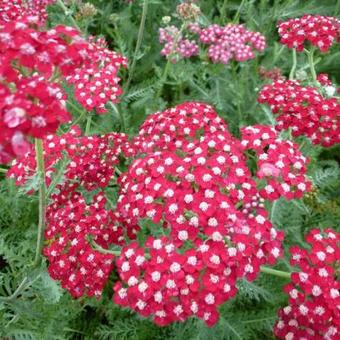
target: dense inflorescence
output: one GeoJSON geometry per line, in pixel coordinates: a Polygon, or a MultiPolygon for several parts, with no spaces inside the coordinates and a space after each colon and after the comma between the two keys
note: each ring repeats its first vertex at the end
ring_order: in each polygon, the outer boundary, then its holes
{"type": "Polygon", "coordinates": [[[9,22],[13,20],[24,20],[27,18],[33,18],[40,24],[44,24],[47,18],[47,14],[46,7],[51,4],[55,2],[55,0],[36,0],[32,1],[28,0],[0,0],[0,24],[3,22],[9,22]]]}
{"type": "Polygon", "coordinates": [[[128,306],[143,315],[152,315],[156,323],[163,325],[178,320],[183,320],[193,315],[203,319],[211,327],[217,320],[218,314],[217,307],[236,293],[236,279],[244,277],[252,281],[258,276],[260,265],[267,263],[273,264],[282,253],[281,246],[283,234],[273,228],[246,163],[242,144],[228,133],[224,124],[210,106],[200,103],[185,103],[174,108],[152,115],[141,129],[138,141],[147,155],[134,161],[126,173],[118,179],[122,188],[118,199],[117,210],[126,228],[137,227],[140,221],[147,219],[163,228],[166,236],[151,240],[146,250],[133,245],[127,246],[117,262],[118,270],[122,281],[116,284],[114,301],[124,306],[128,306]],[[152,260],[146,258],[149,252],[152,260]]]}
{"type": "Polygon", "coordinates": [[[159,40],[164,46],[160,55],[171,56],[173,62],[180,58],[188,58],[199,54],[199,45],[198,40],[203,46],[207,44],[208,48],[207,54],[210,60],[214,63],[219,63],[228,64],[233,59],[240,62],[255,58],[254,50],[263,51],[266,47],[265,37],[258,32],[248,31],[243,25],[229,24],[223,27],[216,24],[203,28],[197,23],[189,23],[180,30],[174,25],[168,26],[159,30],[159,40]],[[199,38],[195,37],[197,34],[199,38]]]}
{"type": "Polygon", "coordinates": [[[102,39],[95,40],[91,38],[90,43],[91,52],[85,67],[78,68],[71,74],[66,77],[66,79],[70,84],[74,84],[75,91],[74,93],[75,97],[84,108],[88,111],[94,110],[100,114],[107,112],[106,104],[109,102],[116,103],[119,101],[119,97],[122,93],[122,89],[119,85],[120,78],[118,76],[119,67],[127,67],[127,59],[121,55],[113,51],[109,50],[106,46],[106,42],[102,39]]]}
{"type": "MultiPolygon", "coordinates": [[[[73,126],[69,132],[61,136],[55,135],[49,135],[43,140],[46,183],[49,185],[56,172],[58,164],[64,159],[67,159],[67,164],[63,170],[64,179],[70,182],[76,181],[87,190],[91,191],[98,188],[105,188],[114,176],[115,168],[119,162],[119,156],[123,155],[128,158],[136,152],[125,134],[116,133],[112,133],[100,136],[81,136],[79,127],[73,126]]],[[[36,156],[34,150],[19,158],[14,161],[10,170],[8,171],[7,176],[15,179],[17,185],[23,185],[34,176],[36,165],[36,156]]]]}
{"type": "Polygon", "coordinates": [[[311,184],[306,178],[306,167],[308,163],[308,159],[299,151],[299,146],[293,142],[279,138],[278,133],[273,126],[258,125],[241,128],[242,134],[242,143],[246,149],[255,151],[258,171],[257,177],[265,181],[265,184],[259,183],[261,188],[260,193],[261,197],[271,200],[275,200],[282,196],[288,199],[300,198],[311,189],[311,184]]]}
{"type": "Polygon", "coordinates": [[[77,191],[77,185],[69,184],[59,188],[60,192],[52,196],[53,204],[49,205],[46,212],[47,226],[45,233],[45,239],[46,245],[43,252],[49,261],[48,271],[52,278],[61,282],[62,287],[66,289],[76,298],[84,295],[100,297],[103,289],[112,270],[114,257],[112,254],[105,254],[94,249],[91,244],[92,240],[106,250],[110,244],[122,244],[124,231],[115,224],[117,219],[113,212],[105,207],[106,199],[104,194],[100,193],[93,197],[92,201],[88,204],[82,194],[77,191]]]}
{"type": "MultiPolygon", "coordinates": [[[[114,256],[96,251],[91,245],[91,239],[106,250],[110,244],[122,245],[124,240],[122,228],[119,224],[119,217],[112,209],[107,207],[108,196],[103,192],[98,193],[87,202],[83,193],[84,189],[89,192],[96,192],[98,188],[105,189],[114,178],[115,172],[120,156],[128,157],[135,153],[125,134],[112,133],[101,136],[81,136],[79,127],[73,127],[68,133],[60,136],[49,135],[43,140],[43,144],[45,152],[44,157],[46,169],[46,184],[51,185],[52,177],[55,177],[61,163],[67,161],[64,166],[61,180],[62,184],[58,184],[47,208],[45,237],[47,244],[43,252],[49,260],[49,272],[52,278],[60,280],[63,287],[68,290],[76,298],[84,295],[100,297],[102,290],[113,267],[114,256]]],[[[16,180],[17,185],[23,185],[34,176],[36,165],[35,152],[31,151],[23,157],[16,160],[7,175],[16,180]]],[[[130,238],[133,238],[133,234],[129,233],[130,238]]]]}
{"type": "MultiPolygon", "coordinates": [[[[130,309],[162,326],[196,317],[213,327],[219,319],[219,307],[238,293],[238,280],[255,281],[261,270],[284,278],[290,275],[262,266],[274,265],[283,254],[283,231],[276,229],[270,220],[267,208],[280,197],[289,200],[300,198],[311,189],[311,183],[307,178],[308,159],[300,152],[298,143],[282,138],[281,130],[291,130],[293,137],[306,136],[314,143],[328,147],[340,142],[340,107],[335,87],[327,74],[315,75],[313,54],[316,49],[326,53],[340,38],[340,21],[332,17],[306,15],[280,23],[278,27],[281,43],[300,52],[306,48],[315,88],[294,80],[286,80],[279,68],[258,70],[261,77],[271,79],[272,83],[263,87],[259,95],[259,102],[268,104],[277,118],[277,126],[257,125],[240,127],[240,139],[231,135],[226,124],[210,105],[202,102],[186,102],[148,116],[132,141],[126,134],[112,132],[104,135],[88,135],[92,115],[114,110],[122,91],[118,74],[121,67],[127,67],[127,58],[109,49],[105,39],[92,37],[84,38],[77,28],[60,25],[50,28],[46,23],[48,6],[54,0],[0,0],[0,164],[15,159],[6,175],[31,194],[39,187],[39,235],[44,234],[44,245],[37,243],[36,261],[42,248],[48,263],[48,273],[75,298],[101,297],[105,288],[114,281],[112,301],[130,309]],[[77,123],[88,115],[85,136],[78,126],[62,125],[73,120],[66,103],[75,108],[70,99],[75,99],[81,107],[77,123]],[[33,138],[38,138],[37,149],[33,150],[30,143],[33,138]]],[[[279,310],[279,318],[274,327],[275,336],[284,340],[304,339],[337,340],[340,326],[340,261],[340,234],[330,229],[313,229],[307,236],[308,250],[297,247],[291,247],[291,265],[300,268],[291,274],[291,282],[283,289],[289,295],[289,305],[279,310]]],[[[171,62],[206,54],[203,60],[224,64],[247,61],[266,49],[266,38],[259,32],[251,32],[238,22],[241,6],[232,22],[223,26],[215,24],[202,25],[200,8],[193,1],[187,0],[178,5],[176,18],[181,21],[181,28],[169,24],[172,18],[164,17],[162,21],[167,26],[159,29],[159,42],[164,45],[161,54],[171,62]]],[[[93,16],[101,14],[94,5],[76,3],[79,10],[74,20],[89,26],[93,16]]],[[[147,7],[145,1],[133,66],[138,58],[147,7]]],[[[156,97],[158,101],[171,66],[168,62],[156,97]]],[[[294,78],[297,66],[296,51],[289,79],[294,78]]],[[[58,2],[66,16],[70,14],[64,4],[58,2]]],[[[20,296],[20,287],[11,296],[20,296]]]]}
{"type": "Polygon", "coordinates": [[[189,58],[193,56],[198,55],[199,51],[199,47],[195,40],[190,40],[184,37],[177,27],[172,25],[173,26],[168,26],[164,28],[160,28],[159,33],[159,42],[165,45],[161,51],[161,55],[171,57],[171,60],[175,62],[178,57],[189,58]]]}
{"type": "Polygon", "coordinates": [[[215,24],[201,30],[200,35],[200,41],[204,44],[209,46],[208,53],[209,58],[215,63],[219,63],[228,64],[231,59],[234,59],[239,62],[240,62],[255,58],[254,50],[257,50],[261,52],[266,48],[266,44],[265,37],[258,32],[247,31],[243,25],[229,24],[223,27],[215,24]]]}
{"type": "Polygon", "coordinates": [[[29,137],[42,138],[48,134],[55,133],[60,124],[71,120],[71,115],[67,112],[65,102],[67,97],[61,85],[65,78],[71,84],[75,84],[75,98],[89,110],[96,108],[98,113],[106,112],[105,105],[110,101],[115,103],[122,90],[118,84],[119,80],[117,73],[120,66],[126,66],[126,59],[114,52],[110,51],[99,42],[86,41],[75,28],[60,25],[48,30],[41,29],[41,24],[37,17],[28,17],[20,21],[11,21],[0,24],[0,92],[1,96],[0,107],[0,127],[1,131],[0,146],[0,163],[6,163],[16,156],[21,156],[29,150],[29,137]]]}
{"type": "Polygon", "coordinates": [[[213,134],[217,132],[221,132],[229,136],[227,124],[218,116],[212,106],[205,103],[195,102],[186,102],[161,112],[157,112],[147,118],[140,128],[139,133],[134,140],[134,144],[143,152],[148,153],[161,150],[170,150],[172,151],[185,146],[202,135],[209,133],[213,134]]]}
{"type": "Polygon", "coordinates": [[[291,278],[292,282],[285,287],[285,291],[289,297],[289,305],[279,311],[279,319],[275,325],[274,330],[275,335],[281,339],[322,339],[335,340],[339,338],[340,313],[340,296],[339,292],[340,286],[339,278],[340,240],[340,234],[332,229],[326,229],[322,231],[318,229],[314,229],[309,232],[306,239],[311,249],[307,250],[294,246],[290,249],[292,265],[299,267],[300,271],[291,274],[291,278]]]}
{"type": "Polygon", "coordinates": [[[284,22],[279,23],[278,27],[278,31],[281,39],[281,43],[290,48],[296,48],[297,51],[303,51],[304,48],[308,48],[308,43],[317,48],[322,52],[327,52],[334,43],[340,41],[340,22],[337,18],[318,15],[305,15],[300,18],[294,18],[284,22]]]}
{"type": "Polygon", "coordinates": [[[317,88],[310,86],[302,86],[299,82],[290,80],[279,80],[264,86],[260,91],[258,99],[260,103],[266,103],[277,117],[277,122],[276,129],[281,130],[290,128],[294,137],[303,135],[311,139],[313,144],[319,144],[328,147],[340,142],[340,105],[335,97],[324,97],[317,88]]]}

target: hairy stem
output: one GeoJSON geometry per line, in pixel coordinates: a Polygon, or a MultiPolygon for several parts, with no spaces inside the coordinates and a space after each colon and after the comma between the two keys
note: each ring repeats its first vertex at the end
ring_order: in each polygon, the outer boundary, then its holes
{"type": "Polygon", "coordinates": [[[66,17],[68,17],[72,23],[72,25],[76,27],[76,28],[80,30],[80,29],[77,23],[73,17],[72,16],[69,9],[67,8],[62,0],[56,0],[56,2],[60,7],[63,11],[66,17]]]}
{"type": "Polygon", "coordinates": [[[310,70],[312,77],[313,81],[316,82],[317,78],[317,76],[314,64],[314,53],[315,49],[313,48],[308,52],[307,52],[309,64],[310,70]]]}
{"type": "Polygon", "coordinates": [[[90,135],[91,125],[92,120],[92,116],[90,115],[89,114],[86,121],[85,134],[86,136],[90,135]]]}
{"type": "Polygon", "coordinates": [[[294,79],[297,65],[297,53],[295,48],[293,48],[292,54],[293,60],[293,64],[289,75],[289,79],[292,80],[294,79]]]}
{"type": "Polygon", "coordinates": [[[167,62],[162,76],[159,83],[159,88],[157,93],[156,98],[159,98],[161,96],[163,88],[163,86],[167,79],[171,63],[171,58],[173,55],[177,47],[178,42],[181,36],[183,31],[187,25],[186,22],[184,22],[181,27],[177,34],[176,34],[174,39],[172,48],[167,58],[167,62]]]}
{"type": "Polygon", "coordinates": [[[288,279],[290,279],[291,275],[291,273],[278,270],[273,269],[265,266],[261,266],[260,269],[261,272],[264,273],[272,275],[283,278],[288,279]]]}
{"type": "Polygon", "coordinates": [[[233,23],[238,23],[239,21],[241,11],[246,1],[247,0],[242,0],[242,1],[239,7],[238,8],[238,9],[233,20],[233,23]]]}
{"type": "Polygon", "coordinates": [[[22,281],[14,292],[10,296],[4,297],[0,297],[0,301],[5,302],[10,302],[14,300],[19,296],[21,292],[25,290],[29,281],[26,275],[22,281]]]}
{"type": "Polygon", "coordinates": [[[40,265],[42,246],[43,248],[43,237],[45,228],[46,202],[46,194],[45,171],[45,167],[43,149],[43,143],[42,139],[36,139],[35,142],[36,159],[37,169],[37,174],[39,181],[39,211],[38,232],[36,250],[34,264],[34,266],[40,265]]]}
{"type": "Polygon", "coordinates": [[[134,72],[136,64],[139,51],[142,43],[144,32],[146,19],[148,10],[148,6],[149,0],[144,0],[141,19],[138,34],[137,41],[131,66],[130,70],[129,71],[129,75],[125,90],[126,91],[127,91],[130,85],[134,72]]]}
{"type": "Polygon", "coordinates": [[[117,106],[111,102],[108,103],[108,104],[110,108],[114,111],[119,118],[120,119],[120,123],[122,131],[123,132],[125,133],[127,128],[126,127],[125,117],[121,111],[122,110],[118,110],[117,106]]]}

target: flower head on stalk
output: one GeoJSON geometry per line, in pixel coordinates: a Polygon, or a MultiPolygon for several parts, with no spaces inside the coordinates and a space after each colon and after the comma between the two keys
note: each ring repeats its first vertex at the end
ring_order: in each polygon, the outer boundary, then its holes
{"type": "Polygon", "coordinates": [[[290,250],[292,266],[298,266],[301,272],[295,272],[291,274],[291,283],[286,286],[284,290],[289,295],[289,305],[279,310],[279,318],[274,327],[274,334],[280,339],[325,339],[334,340],[338,339],[340,320],[340,296],[339,292],[340,286],[339,278],[340,240],[340,234],[334,230],[330,229],[321,230],[313,228],[305,238],[310,247],[310,250],[303,249],[294,245],[290,250]]]}

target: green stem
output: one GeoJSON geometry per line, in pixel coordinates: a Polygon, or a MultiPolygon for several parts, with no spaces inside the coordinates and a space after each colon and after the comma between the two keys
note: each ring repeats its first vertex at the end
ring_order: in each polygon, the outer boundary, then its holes
{"type": "Polygon", "coordinates": [[[0,301],[5,302],[10,302],[14,300],[19,296],[21,292],[25,290],[27,286],[28,280],[27,275],[22,281],[15,291],[14,293],[9,296],[5,297],[0,297],[0,301]]]}
{"type": "Polygon", "coordinates": [[[2,173],[6,174],[8,170],[9,169],[6,169],[0,168],[0,173],[2,173]]]}
{"type": "Polygon", "coordinates": [[[260,269],[261,272],[264,273],[272,275],[283,278],[288,279],[290,279],[291,275],[291,273],[278,270],[273,269],[265,266],[261,266],[260,269]]]}
{"type": "Polygon", "coordinates": [[[93,249],[98,251],[99,252],[103,254],[110,254],[116,256],[120,256],[121,252],[121,250],[113,250],[105,249],[99,245],[90,237],[88,237],[89,242],[93,249]]]}
{"type": "Polygon", "coordinates": [[[60,6],[63,11],[65,15],[65,16],[69,18],[73,25],[74,26],[79,30],[80,30],[80,29],[77,23],[73,17],[72,16],[69,9],[66,7],[62,0],[56,0],[56,3],[60,6]]]}
{"type": "Polygon", "coordinates": [[[43,245],[43,238],[45,226],[46,204],[46,194],[45,171],[45,166],[43,150],[43,143],[42,139],[36,139],[35,142],[36,159],[37,169],[37,175],[39,179],[39,213],[38,232],[36,250],[34,263],[34,267],[40,264],[41,257],[41,253],[43,245]]]}
{"type": "Polygon", "coordinates": [[[118,110],[117,106],[111,102],[108,103],[108,104],[111,109],[118,115],[119,119],[120,119],[122,132],[124,132],[125,133],[127,128],[126,127],[125,117],[121,111],[122,110],[118,110]]]}
{"type": "Polygon", "coordinates": [[[182,34],[182,33],[186,26],[187,25],[185,21],[176,35],[174,39],[172,48],[168,56],[167,57],[167,62],[162,76],[160,80],[159,87],[158,91],[156,95],[156,98],[159,98],[161,96],[163,88],[163,86],[167,79],[171,63],[171,59],[177,47],[178,42],[182,34]]]}
{"type": "Polygon", "coordinates": [[[220,13],[221,17],[226,16],[226,11],[228,0],[224,0],[222,7],[220,11],[220,13]]]}
{"type": "Polygon", "coordinates": [[[293,64],[289,75],[289,79],[292,80],[294,79],[297,65],[297,53],[295,48],[294,47],[292,52],[293,60],[293,64]]]}
{"type": "Polygon", "coordinates": [[[241,13],[242,8],[244,5],[246,1],[247,0],[242,0],[242,1],[239,7],[238,8],[238,9],[233,20],[233,23],[238,23],[239,21],[240,15],[240,11],[241,13]]]}
{"type": "Polygon", "coordinates": [[[316,71],[314,65],[314,53],[315,49],[313,48],[308,52],[307,52],[309,64],[310,69],[313,81],[316,82],[317,80],[317,76],[316,71]]]}
{"type": "Polygon", "coordinates": [[[144,0],[141,19],[138,34],[137,41],[131,66],[130,70],[129,71],[129,75],[125,90],[126,91],[128,89],[132,79],[136,64],[138,55],[142,42],[144,33],[146,18],[148,10],[148,6],[149,0],[144,0]]]}
{"type": "Polygon", "coordinates": [[[90,133],[92,118],[92,116],[90,115],[88,115],[86,123],[85,131],[85,135],[88,136],[90,133]]]}

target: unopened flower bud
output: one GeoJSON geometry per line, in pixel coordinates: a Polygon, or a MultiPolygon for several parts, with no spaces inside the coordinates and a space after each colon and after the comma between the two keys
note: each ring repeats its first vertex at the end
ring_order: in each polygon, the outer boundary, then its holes
{"type": "Polygon", "coordinates": [[[162,23],[166,25],[170,23],[171,19],[171,17],[169,16],[166,16],[162,17],[162,23]]]}
{"type": "Polygon", "coordinates": [[[197,5],[190,3],[184,3],[177,6],[177,12],[180,17],[185,20],[196,20],[199,15],[201,14],[201,10],[200,9],[197,5]]]}

